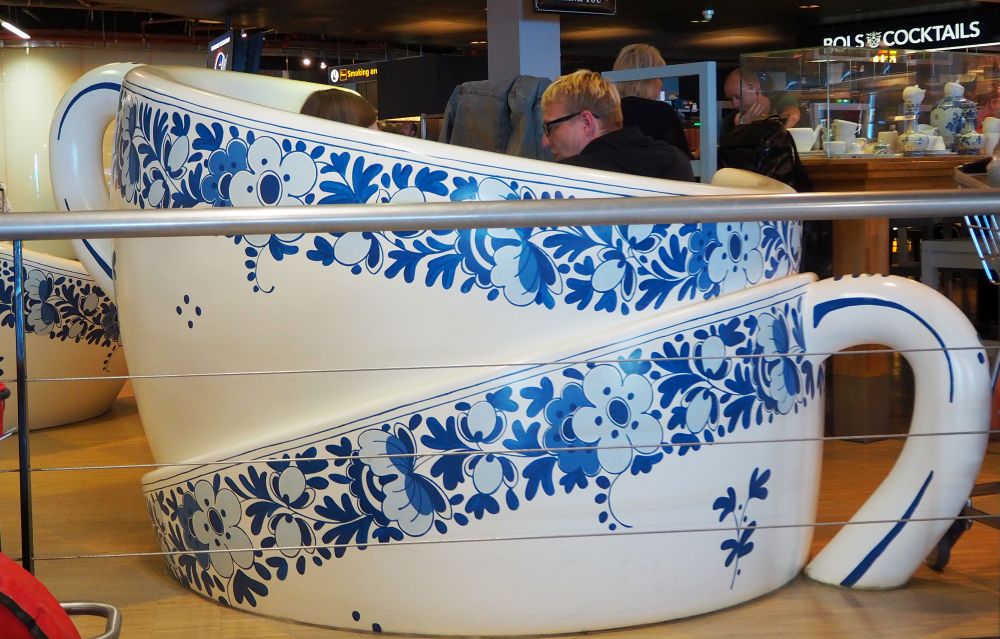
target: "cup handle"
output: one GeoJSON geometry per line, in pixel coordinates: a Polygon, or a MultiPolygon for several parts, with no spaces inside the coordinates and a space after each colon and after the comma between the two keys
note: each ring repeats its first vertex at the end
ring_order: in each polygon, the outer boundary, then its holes
{"type": "MultiPolygon", "coordinates": [[[[104,172],[103,153],[103,138],[108,125],[115,119],[123,77],[128,71],[140,65],[129,63],[117,63],[99,67],[85,74],[71,86],[62,99],[55,112],[50,130],[50,169],[53,191],[58,206],[66,210],[102,210],[110,208],[110,201],[104,172]]],[[[114,299],[113,272],[113,247],[110,239],[72,240],[77,256],[107,295],[114,299]]]]}
{"type": "Polygon", "coordinates": [[[948,529],[968,499],[985,453],[989,423],[990,384],[989,365],[975,331],[962,312],[936,291],[904,278],[864,275],[820,281],[809,286],[805,295],[806,344],[813,353],[833,353],[854,345],[877,343],[902,351],[914,371],[915,403],[909,434],[901,454],[888,476],[845,526],[804,569],[806,574],[817,581],[849,587],[888,588],[904,584],[948,529]]]}

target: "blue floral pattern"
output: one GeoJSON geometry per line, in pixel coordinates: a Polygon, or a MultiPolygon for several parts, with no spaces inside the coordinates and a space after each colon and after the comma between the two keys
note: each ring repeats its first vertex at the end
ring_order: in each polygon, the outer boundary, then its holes
{"type": "MultiPolygon", "coordinates": [[[[557,304],[623,315],[680,300],[706,299],[796,272],[799,258],[800,222],[767,222],[736,224],[621,225],[617,226],[250,236],[235,236],[253,292],[268,293],[275,291],[261,266],[299,258],[332,268],[343,268],[358,276],[378,276],[470,294],[482,290],[486,298],[518,306],[538,305],[553,309],[557,304]]],[[[332,138],[328,144],[294,137],[278,137],[266,130],[222,124],[133,93],[127,82],[122,91],[113,178],[114,187],[125,201],[138,208],[186,208],[198,206],[251,206],[524,199],[563,199],[591,195],[624,195],[612,185],[598,188],[554,187],[538,178],[519,180],[492,176],[473,165],[462,171],[350,148],[332,138]]]]}
{"type": "MultiPolygon", "coordinates": [[[[325,434],[282,455],[282,459],[236,466],[222,472],[211,466],[147,491],[147,506],[173,572],[183,584],[225,604],[255,606],[274,580],[281,581],[371,545],[438,535],[520,507],[527,502],[581,491],[594,501],[594,526],[611,532],[632,526],[614,510],[614,487],[621,476],[646,474],[672,456],[697,455],[704,445],[753,428],[764,428],[780,415],[803,409],[822,386],[823,369],[806,356],[799,296],[683,330],[663,329],[618,350],[617,360],[531,369],[514,383],[503,377],[477,391],[414,409],[388,421],[371,421],[347,434],[325,434]]],[[[751,551],[752,530],[736,519],[737,537],[723,544],[729,566],[751,551]]],[[[752,478],[749,499],[765,499],[768,471],[752,478]]],[[[713,508],[723,511],[720,521],[739,508],[733,492],[731,506],[721,497],[713,508]]]]}
{"type": "Polygon", "coordinates": [[[739,559],[753,552],[754,542],[750,541],[757,528],[757,520],[750,520],[749,508],[753,500],[765,501],[770,491],[765,486],[771,475],[770,469],[760,472],[760,468],[755,468],[750,478],[746,500],[741,505],[734,487],[728,487],[725,495],[721,496],[714,501],[712,508],[719,511],[719,523],[723,522],[728,517],[732,517],[735,536],[724,540],[719,548],[727,553],[724,563],[726,567],[732,566],[733,573],[730,589],[734,588],[736,577],[742,573],[739,567],[739,559]]]}
{"type": "MultiPolygon", "coordinates": [[[[121,347],[117,307],[89,277],[82,273],[46,268],[42,263],[24,262],[24,323],[26,332],[48,337],[52,340],[89,344],[107,351],[103,369],[107,372],[113,353],[121,347]]],[[[0,326],[13,328],[15,323],[14,302],[14,260],[6,254],[0,257],[0,326]]]]}

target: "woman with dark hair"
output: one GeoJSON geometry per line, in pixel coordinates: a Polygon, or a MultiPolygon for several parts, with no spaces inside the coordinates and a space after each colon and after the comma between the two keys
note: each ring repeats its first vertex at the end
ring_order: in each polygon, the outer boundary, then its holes
{"type": "MultiPolygon", "coordinates": [[[[680,118],[675,110],[668,104],[658,100],[663,82],[657,78],[643,80],[616,82],[621,99],[621,106],[625,127],[634,126],[650,137],[664,141],[678,148],[689,158],[693,158],[680,118]]],[[[633,44],[625,47],[620,51],[612,69],[616,70],[647,68],[662,66],[666,64],[657,48],[648,44],[633,44]]]]}
{"type": "Polygon", "coordinates": [[[376,110],[360,95],[350,90],[339,88],[329,89],[316,91],[309,95],[300,109],[300,113],[357,126],[372,128],[377,128],[376,110]]]}

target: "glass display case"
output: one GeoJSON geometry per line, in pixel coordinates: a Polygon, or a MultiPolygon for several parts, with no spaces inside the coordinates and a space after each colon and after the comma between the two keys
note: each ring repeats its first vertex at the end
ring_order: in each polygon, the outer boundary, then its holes
{"type": "MultiPolygon", "coordinates": [[[[886,156],[965,153],[980,154],[996,142],[994,132],[1000,129],[1000,122],[988,121],[984,136],[983,125],[987,117],[1000,118],[1000,55],[942,51],[822,47],[740,55],[743,93],[758,90],[771,111],[787,118],[800,151],[826,155],[886,156]]],[[[744,107],[759,96],[741,96],[744,107]]]]}

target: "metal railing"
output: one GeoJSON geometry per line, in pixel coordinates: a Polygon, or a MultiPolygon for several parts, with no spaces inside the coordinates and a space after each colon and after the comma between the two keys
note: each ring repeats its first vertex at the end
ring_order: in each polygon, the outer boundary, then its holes
{"type": "Polygon", "coordinates": [[[1000,191],[967,190],[963,191],[938,191],[823,193],[780,195],[750,195],[541,200],[373,205],[368,204],[240,209],[235,208],[141,211],[102,211],[59,213],[18,213],[0,216],[0,240],[14,241],[16,357],[17,361],[19,478],[21,489],[22,562],[27,570],[33,570],[33,553],[27,389],[28,375],[24,340],[22,240],[44,239],[204,236],[215,235],[427,230],[465,228],[499,228],[681,223],[768,220],[811,220],[881,218],[957,217],[1000,211],[1000,191]]]}

